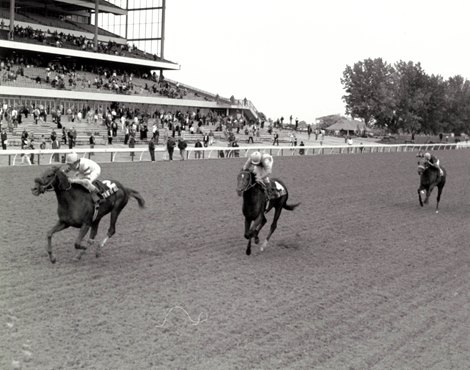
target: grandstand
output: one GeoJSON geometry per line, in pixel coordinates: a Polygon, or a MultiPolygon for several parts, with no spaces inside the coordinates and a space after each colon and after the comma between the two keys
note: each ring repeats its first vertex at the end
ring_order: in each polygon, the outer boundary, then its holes
{"type": "MultiPolygon", "coordinates": [[[[105,139],[106,125],[106,113],[110,113],[118,107],[132,121],[136,115],[141,122],[169,112],[181,119],[183,126],[187,117],[177,115],[183,111],[192,118],[211,117],[211,124],[231,116],[241,118],[246,122],[258,121],[258,113],[251,101],[223,97],[164,77],[165,70],[180,70],[180,65],[164,57],[164,30],[165,0],[151,1],[159,15],[152,25],[157,47],[144,51],[135,45],[150,45],[148,41],[142,42],[135,30],[124,29],[121,24],[127,24],[127,15],[136,9],[125,8],[126,1],[112,0],[55,0],[46,2],[38,0],[0,1],[0,97],[3,109],[2,124],[8,124],[12,145],[18,142],[15,138],[27,123],[33,132],[45,135],[53,126],[50,118],[53,113],[64,118],[71,110],[75,117],[79,111],[83,117],[90,111],[101,115],[98,127],[88,126],[85,120],[73,123],[82,130],[83,137],[90,132],[99,132],[105,139]],[[38,107],[49,116],[49,120],[35,127],[32,123],[31,114],[38,107]],[[13,110],[30,113],[29,117],[19,125],[11,123],[9,114],[13,110]]],[[[67,120],[63,119],[61,124],[70,125],[67,120]]],[[[125,134],[120,132],[120,140],[125,134]]]]}

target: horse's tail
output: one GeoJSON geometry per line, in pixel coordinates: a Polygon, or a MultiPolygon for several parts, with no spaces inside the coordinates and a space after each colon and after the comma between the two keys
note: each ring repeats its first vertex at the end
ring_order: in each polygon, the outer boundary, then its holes
{"type": "Polygon", "coordinates": [[[299,203],[301,202],[294,204],[287,204],[287,203],[283,205],[283,208],[287,210],[292,211],[298,206],[302,203],[299,203]]]}
{"type": "Polygon", "coordinates": [[[136,199],[140,208],[145,208],[145,201],[138,191],[128,188],[127,189],[128,195],[136,199]]]}

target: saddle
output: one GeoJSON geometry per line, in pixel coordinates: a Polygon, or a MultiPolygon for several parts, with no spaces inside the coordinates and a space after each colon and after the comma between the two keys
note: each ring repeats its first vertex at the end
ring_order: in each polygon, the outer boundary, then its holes
{"type": "Polygon", "coordinates": [[[265,190],[267,198],[268,201],[276,199],[286,194],[286,190],[285,189],[279,182],[275,180],[271,180],[269,184],[270,185],[265,184],[265,190]]]}
{"type": "Polygon", "coordinates": [[[91,194],[93,202],[95,207],[93,216],[92,220],[94,221],[97,217],[100,204],[105,201],[108,197],[118,191],[118,188],[116,184],[108,180],[99,181],[101,180],[94,180],[93,185],[98,189],[97,193],[92,192],[91,194]]]}

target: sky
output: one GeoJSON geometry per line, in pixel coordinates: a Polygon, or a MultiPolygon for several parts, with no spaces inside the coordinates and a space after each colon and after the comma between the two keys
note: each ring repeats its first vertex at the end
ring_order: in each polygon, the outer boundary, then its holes
{"type": "Polygon", "coordinates": [[[341,78],[346,66],[368,58],[381,58],[392,64],[401,60],[419,62],[426,73],[440,75],[446,78],[457,75],[470,79],[470,56],[468,41],[470,34],[470,1],[452,0],[443,1],[427,0],[323,0],[283,0],[166,0],[165,58],[181,65],[181,70],[164,73],[167,77],[197,88],[226,97],[245,98],[252,101],[256,108],[272,119],[294,117],[312,124],[319,117],[331,114],[345,114],[344,93],[341,78]]]}

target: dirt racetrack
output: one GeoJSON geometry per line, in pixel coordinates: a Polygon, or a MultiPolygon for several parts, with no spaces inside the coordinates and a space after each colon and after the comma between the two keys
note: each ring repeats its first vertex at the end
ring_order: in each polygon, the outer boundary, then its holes
{"type": "MultiPolygon", "coordinates": [[[[70,229],[54,235],[53,244],[58,263],[50,264],[45,251],[46,232],[56,221],[56,200],[53,192],[35,198],[29,190],[45,166],[0,168],[1,213],[0,280],[0,368],[49,369],[380,369],[468,369],[470,365],[470,170],[468,150],[437,152],[449,175],[438,214],[434,214],[435,192],[429,206],[420,209],[417,197],[416,153],[400,153],[284,158],[275,158],[274,174],[288,184],[291,202],[303,202],[294,212],[284,211],[268,248],[261,254],[256,246],[252,256],[246,257],[241,200],[235,193],[235,177],[245,159],[102,164],[102,178],[115,178],[142,193],[148,206],[141,211],[133,199],[118,219],[117,232],[97,259],[91,250],[78,262],[73,244],[78,229],[70,229]]],[[[99,239],[104,237],[110,219],[106,217],[100,226],[99,239]]],[[[262,241],[268,227],[261,232],[262,241]]]]}

